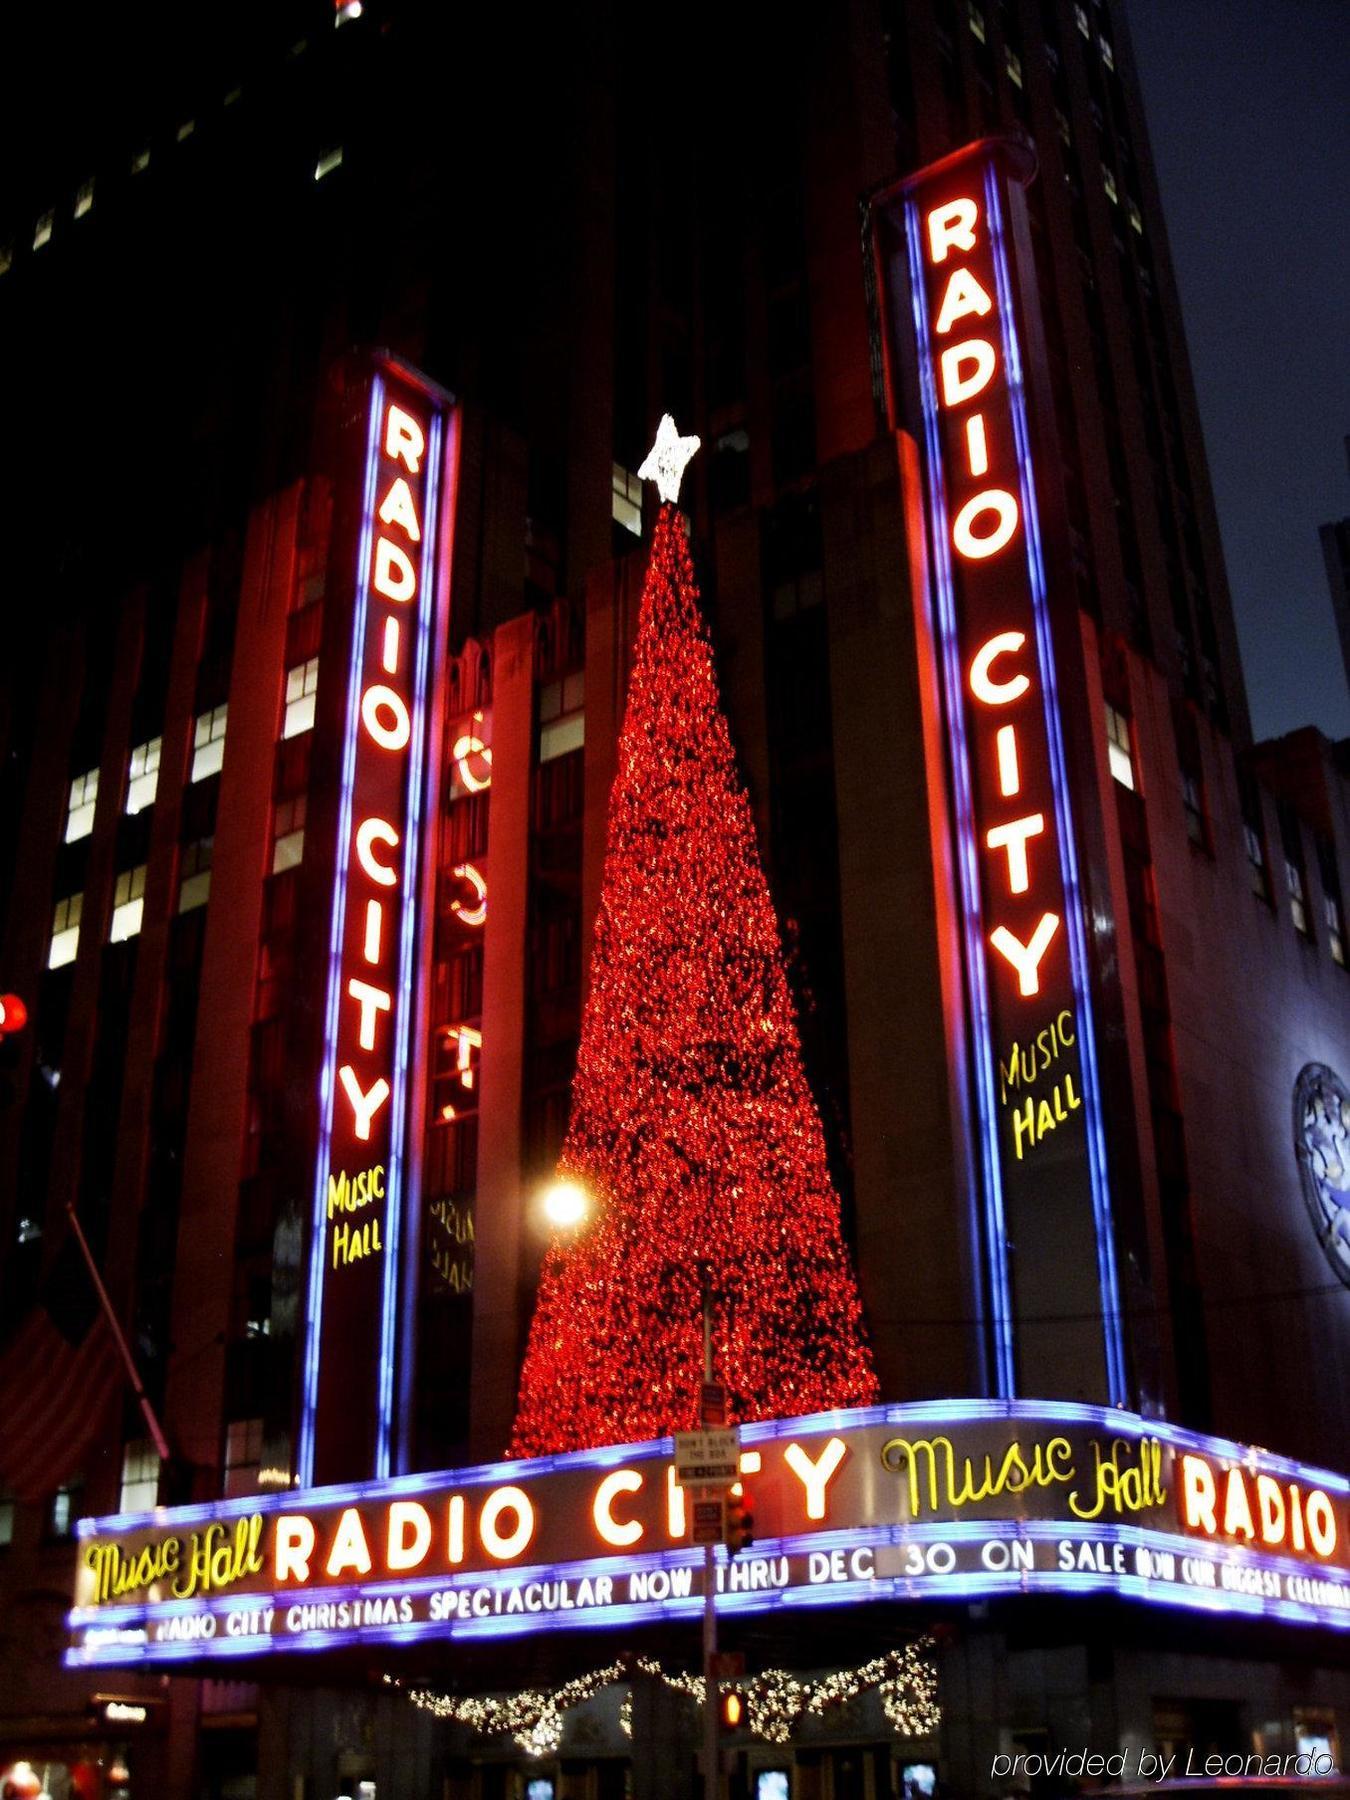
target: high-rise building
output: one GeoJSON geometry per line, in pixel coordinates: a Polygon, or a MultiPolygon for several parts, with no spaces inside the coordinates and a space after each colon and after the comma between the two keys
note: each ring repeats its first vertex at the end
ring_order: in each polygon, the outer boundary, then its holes
{"type": "Polygon", "coordinates": [[[0,1215],[7,1393],[34,1397],[0,1464],[0,1772],[26,1762],[50,1794],[592,1796],[691,1793],[697,1732],[680,1693],[627,1664],[549,1722],[520,1699],[640,1653],[674,1674],[698,1665],[685,1508],[667,1485],[664,1538],[613,1606],[579,1587],[626,1543],[654,1447],[538,1470],[502,1467],[547,1228],[534,1201],[564,1136],[653,498],[637,473],[663,411],[703,439],[682,491],[729,718],[752,802],[887,1415],[756,1431],[764,1554],[729,1570],[724,1637],[756,1722],[767,1669],[787,1731],[726,1729],[734,1777],[761,1796],[996,1792],[1017,1752],[1338,1754],[1350,1729],[1348,1500],[1350,1313],[1350,1014],[1342,872],[1350,863],[1345,758],[1313,732],[1255,747],[1161,209],[1122,8],[1095,0],[876,0],[807,14],[697,6],[676,19],[589,6],[532,14],[312,0],[262,22],[222,12],[204,43],[142,63],[107,35],[126,80],[49,86],[59,142],[10,162],[0,206],[0,343],[6,397],[13,646],[0,706],[0,988],[25,1000],[28,1025],[0,1041],[0,1215]],[[944,612],[931,501],[944,456],[920,197],[903,179],[992,136],[1022,143],[1023,171],[970,217],[989,231],[1010,444],[1039,508],[1045,580],[1028,564],[1048,735],[1039,837],[1057,836],[1072,998],[1019,1040],[986,1032],[974,830],[998,830],[962,788],[984,751],[961,743],[968,644],[944,612]],[[419,1513],[381,1571],[323,1537],[330,1594],[303,1593],[318,1527],[400,1499],[432,1515],[452,1573],[400,1605],[419,1513]],[[70,1207],[82,1226],[169,1453],[71,1289],[70,1207]],[[879,1524],[876,1458],[894,1493],[917,1440],[988,1493],[909,1511],[879,1524]],[[848,1513],[788,1514],[774,1457],[845,1471],[848,1513]],[[452,1571],[525,1556],[534,1480],[549,1547],[515,1592],[452,1571]],[[329,1184],[343,1092],[380,1147],[329,1184]],[[1106,1462],[1115,1523],[1094,1538],[1086,1490],[1106,1462]],[[344,1013],[360,957],[388,984],[344,1013]],[[370,562],[386,507],[407,548],[370,562]],[[381,660],[390,679],[366,720],[362,684],[381,660]],[[566,1545],[550,1504],[584,1519],[566,1545]]]}

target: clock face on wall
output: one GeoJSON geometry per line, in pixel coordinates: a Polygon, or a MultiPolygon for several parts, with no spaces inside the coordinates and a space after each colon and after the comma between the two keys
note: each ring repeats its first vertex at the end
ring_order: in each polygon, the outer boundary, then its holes
{"type": "Polygon", "coordinates": [[[1294,1096],[1294,1135],[1304,1194],[1315,1231],[1325,1253],[1341,1280],[1350,1286],[1350,1091],[1334,1071],[1322,1064],[1309,1064],[1299,1073],[1294,1096]]]}

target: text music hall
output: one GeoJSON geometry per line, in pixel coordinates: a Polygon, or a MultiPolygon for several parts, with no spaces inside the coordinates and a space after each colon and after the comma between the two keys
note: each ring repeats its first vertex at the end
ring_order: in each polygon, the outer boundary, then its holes
{"type": "Polygon", "coordinates": [[[1312,729],[1254,742],[1155,177],[1123,17],[1113,2],[828,7],[801,36],[722,16],[603,29],[592,8],[531,27],[367,0],[225,29],[184,92],[82,123],[92,177],[38,231],[1,218],[0,347],[25,450],[5,501],[24,611],[0,711],[7,863],[0,875],[0,1795],[37,1799],[885,1800],[1025,1791],[1067,1746],[1119,1773],[1174,1756],[1337,1769],[1350,1739],[1350,978],[1341,870],[1350,869],[1350,757],[1312,729]],[[521,92],[491,105],[472,71],[510,66],[521,92]]]}

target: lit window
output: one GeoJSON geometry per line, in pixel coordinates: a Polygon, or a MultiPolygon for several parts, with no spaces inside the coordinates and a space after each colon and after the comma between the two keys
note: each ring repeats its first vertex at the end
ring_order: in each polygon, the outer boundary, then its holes
{"type": "Polygon", "coordinates": [[[287,671],[286,682],[285,707],[282,734],[283,740],[295,737],[313,728],[314,722],[319,659],[315,656],[287,671]]]}
{"type": "Polygon", "coordinates": [[[1136,785],[1134,772],[1129,719],[1108,702],[1105,707],[1108,745],[1108,760],[1111,774],[1116,781],[1133,791],[1136,785]]]}
{"type": "Polygon", "coordinates": [[[16,1507],[14,1499],[9,1496],[0,1496],[0,1547],[7,1547],[13,1542],[16,1507]]]}
{"type": "Polygon", "coordinates": [[[125,811],[129,815],[138,814],[153,804],[156,796],[163,737],[157,736],[132,749],[130,753],[125,811]]]}
{"type": "Polygon", "coordinates": [[[1344,924],[1339,897],[1329,893],[1324,896],[1324,908],[1327,931],[1328,947],[1333,960],[1343,967],[1346,967],[1346,953],[1344,924]]]}
{"type": "Polygon", "coordinates": [[[1054,113],[1057,132],[1064,144],[1068,145],[1071,141],[1071,133],[1069,121],[1066,114],[1056,106],[1054,113]]]}
{"type": "Polygon", "coordinates": [[[53,926],[47,964],[48,970],[54,970],[74,961],[78,948],[80,922],[82,907],[82,894],[75,894],[59,901],[54,910],[53,926]]]}
{"type": "Polygon", "coordinates": [[[982,43],[986,42],[986,30],[984,17],[982,11],[972,0],[968,0],[968,23],[971,31],[978,41],[982,43]]]}
{"type": "Polygon", "coordinates": [[[8,273],[13,263],[13,243],[11,239],[0,244],[0,274],[8,273]]]}
{"type": "Polygon", "coordinates": [[[242,87],[236,86],[224,95],[222,105],[227,108],[236,104],[242,96],[242,87]]]}
{"type": "Polygon", "coordinates": [[[194,734],[194,751],[190,779],[194,783],[217,774],[223,765],[228,707],[223,704],[197,717],[194,734]]]}
{"type": "Polygon", "coordinates": [[[1113,172],[1103,163],[1102,170],[1103,186],[1110,201],[1114,204],[1118,202],[1118,190],[1113,172]]]}
{"type": "Polygon", "coordinates": [[[82,1490],[78,1484],[70,1483],[58,1489],[50,1501],[46,1522],[48,1535],[55,1538],[65,1538],[73,1535],[74,1525],[79,1513],[82,1490]]]}
{"type": "Polygon", "coordinates": [[[1091,33],[1087,13],[1082,5],[1075,4],[1074,13],[1077,26],[1080,32],[1085,38],[1090,39],[1091,33]]]}
{"type": "Polygon", "coordinates": [[[341,165],[343,160],[343,149],[340,145],[329,150],[319,157],[316,163],[314,171],[314,178],[316,182],[322,180],[341,165]]]}
{"type": "Polygon", "coordinates": [[[178,910],[181,915],[205,904],[209,900],[214,838],[207,837],[184,846],[180,864],[180,884],[178,910]]]}
{"type": "Polygon", "coordinates": [[[277,874],[298,866],[303,859],[306,796],[302,794],[291,800],[277,803],[274,815],[274,845],[271,872],[277,874]]]}
{"type": "Polygon", "coordinates": [[[99,774],[96,768],[72,780],[68,804],[68,814],[64,840],[67,844],[75,842],[89,835],[93,829],[99,774]]]}
{"type": "Polygon", "coordinates": [[[1130,225],[1135,232],[1142,235],[1143,229],[1142,215],[1139,206],[1132,200],[1128,200],[1127,205],[1127,214],[1130,225]]]}
{"type": "Polygon", "coordinates": [[[157,1505],[160,1473],[160,1461],[151,1440],[132,1440],[124,1446],[124,1450],[118,1511],[122,1513],[149,1511],[157,1505]]]}
{"type": "Polygon", "coordinates": [[[1290,916],[1296,930],[1305,936],[1310,936],[1302,874],[1301,870],[1286,855],[1285,864],[1286,879],[1289,896],[1290,916]]]}
{"type": "Polygon", "coordinates": [[[149,167],[151,154],[149,148],[147,147],[133,154],[130,167],[133,174],[142,172],[149,167]]]}
{"type": "Polygon", "coordinates": [[[1113,48],[1108,38],[1103,35],[1099,35],[1099,43],[1102,60],[1108,69],[1114,69],[1114,59],[1113,48]]]}
{"type": "Polygon", "coordinates": [[[564,679],[552,682],[541,688],[539,696],[539,762],[543,764],[582,747],[585,740],[584,673],[578,672],[564,679]]]}
{"type": "Polygon", "coordinates": [[[1006,63],[1009,79],[1020,89],[1023,85],[1023,76],[1021,59],[1015,52],[1010,49],[1006,51],[1006,63]]]}
{"type": "Polygon", "coordinates": [[[195,119],[189,119],[180,124],[175,137],[179,143],[186,141],[195,131],[195,119]]]}
{"type": "Polygon", "coordinates": [[[35,224],[32,249],[36,250],[46,245],[51,240],[54,224],[54,213],[49,211],[39,216],[35,224]]]}
{"type": "Polygon", "coordinates": [[[140,865],[118,875],[114,886],[114,903],[108,942],[115,943],[125,941],[139,934],[142,926],[146,877],[146,865],[140,865]]]}
{"type": "Polygon", "coordinates": [[[640,537],[642,528],[642,481],[616,462],[612,469],[612,517],[615,522],[640,537]]]}
{"type": "Polygon", "coordinates": [[[259,1418],[232,1421],[227,1425],[225,1451],[223,1493],[226,1498],[258,1492],[263,1440],[263,1420],[259,1418]]]}

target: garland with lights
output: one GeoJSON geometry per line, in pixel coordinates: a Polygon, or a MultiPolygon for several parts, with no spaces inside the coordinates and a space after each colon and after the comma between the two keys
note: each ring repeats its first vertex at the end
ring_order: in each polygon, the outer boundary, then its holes
{"type": "MultiPolygon", "coordinates": [[[[655,464],[664,499],[654,532],[608,818],[607,850],[568,1131],[557,1170],[589,1193],[592,1217],[570,1237],[556,1236],[545,1259],[523,1368],[510,1456],[529,1456],[656,1437],[698,1424],[702,1368],[701,1295],[705,1280],[714,1295],[714,1359],[733,1423],[872,1403],[878,1388],[816,1109],[806,1081],[774,909],[759,858],[753,814],[737,768],[683,521],[673,502],[679,471],[655,464]]],[[[692,443],[668,430],[684,460],[692,443]]]]}
{"type": "MultiPolygon", "coordinates": [[[[925,1737],[936,1734],[942,1721],[937,1672],[929,1656],[934,1640],[924,1637],[856,1668],[811,1680],[780,1669],[720,1682],[721,1691],[734,1691],[741,1696],[747,1730],[766,1741],[785,1745],[805,1720],[819,1718],[876,1689],[888,1724],[898,1736],[925,1737]]],[[[449,1695],[418,1687],[408,1688],[396,1677],[385,1675],[385,1684],[404,1692],[412,1705],[440,1720],[462,1725],[481,1738],[510,1735],[520,1749],[532,1756],[552,1755],[562,1746],[565,1712],[589,1701],[611,1685],[628,1684],[621,1708],[621,1728],[631,1737],[632,1683],[636,1677],[657,1681],[697,1702],[703,1698],[703,1677],[680,1671],[667,1671],[652,1657],[628,1656],[574,1679],[552,1693],[533,1689],[503,1697],[449,1695]]]]}

